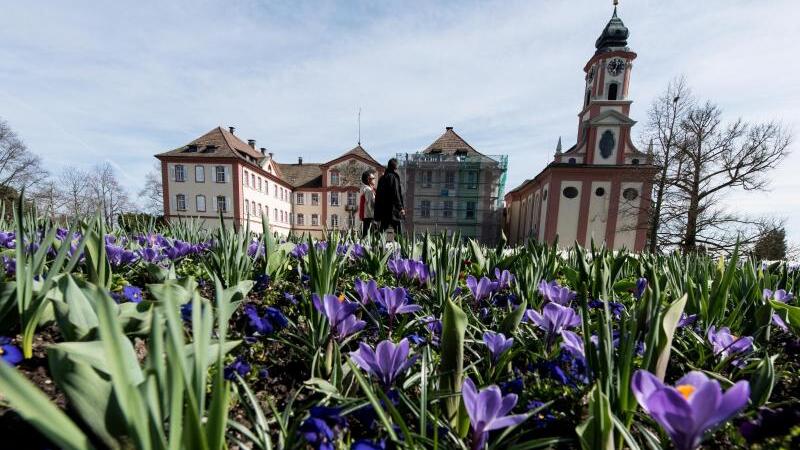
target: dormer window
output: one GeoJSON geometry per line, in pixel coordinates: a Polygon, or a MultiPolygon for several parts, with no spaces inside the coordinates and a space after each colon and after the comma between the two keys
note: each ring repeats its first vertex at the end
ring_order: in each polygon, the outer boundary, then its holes
{"type": "Polygon", "coordinates": [[[185,150],[183,151],[187,153],[192,153],[197,152],[197,148],[198,149],[196,144],[189,144],[185,150]]]}
{"type": "Polygon", "coordinates": [[[457,156],[466,156],[467,154],[467,150],[465,149],[458,149],[453,153],[457,156]]]}

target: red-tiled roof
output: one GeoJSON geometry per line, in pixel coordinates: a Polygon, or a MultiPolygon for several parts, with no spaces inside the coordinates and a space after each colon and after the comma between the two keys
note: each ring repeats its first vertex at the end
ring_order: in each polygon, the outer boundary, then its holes
{"type": "Polygon", "coordinates": [[[253,160],[257,161],[265,156],[259,151],[251,147],[232,133],[220,127],[216,127],[200,137],[183,146],[155,156],[188,157],[235,157],[247,160],[253,160]]]}
{"type": "Polygon", "coordinates": [[[476,150],[454,131],[452,127],[446,127],[445,133],[443,134],[423,151],[425,153],[440,153],[450,155],[463,152],[465,156],[485,156],[476,150]]]}

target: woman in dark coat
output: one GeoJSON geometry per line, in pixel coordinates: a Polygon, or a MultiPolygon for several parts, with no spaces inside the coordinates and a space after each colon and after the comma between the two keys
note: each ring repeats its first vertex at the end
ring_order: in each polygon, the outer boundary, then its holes
{"type": "Polygon", "coordinates": [[[401,222],[405,216],[402,187],[399,175],[397,173],[398,161],[394,158],[389,160],[386,171],[379,180],[376,193],[375,208],[375,220],[380,221],[380,230],[384,231],[390,227],[394,229],[395,234],[401,234],[401,222]]]}

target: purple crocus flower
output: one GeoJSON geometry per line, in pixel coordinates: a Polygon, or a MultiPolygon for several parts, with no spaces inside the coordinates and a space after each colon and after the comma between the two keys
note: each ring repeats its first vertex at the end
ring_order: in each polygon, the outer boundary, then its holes
{"type": "Polygon", "coordinates": [[[583,339],[574,332],[567,330],[562,330],[560,334],[561,334],[563,341],[560,347],[565,350],[577,358],[585,359],[585,352],[583,339]]]}
{"type": "Polygon", "coordinates": [[[545,300],[564,306],[569,306],[572,301],[576,298],[577,294],[569,289],[568,287],[562,287],[554,280],[548,283],[544,280],[541,280],[538,287],[539,292],[545,300]]]}
{"type": "Polygon", "coordinates": [[[367,282],[360,279],[356,277],[354,284],[354,288],[359,297],[362,304],[366,304],[370,303],[371,299],[375,297],[374,292],[377,291],[377,284],[375,280],[371,280],[367,282]]]}
{"type": "Polygon", "coordinates": [[[364,328],[366,322],[355,317],[354,313],[359,307],[357,303],[347,301],[326,293],[321,300],[318,295],[312,294],[312,301],[316,309],[321,312],[327,317],[334,335],[340,340],[364,328]]]}
{"type": "Polygon", "coordinates": [[[223,372],[225,380],[234,380],[237,372],[239,376],[243,377],[250,373],[251,369],[251,365],[245,361],[242,357],[237,357],[232,363],[225,367],[223,372]]]}
{"type": "Polygon", "coordinates": [[[668,434],[677,450],[692,450],[699,446],[705,433],[713,429],[727,421],[747,405],[750,393],[749,382],[740,380],[723,394],[719,383],[698,371],[688,373],[678,381],[675,387],[665,385],[653,374],[644,370],[638,370],[633,375],[631,388],[640,405],[668,434]]]}
{"type": "Polygon", "coordinates": [[[137,303],[141,302],[142,298],[142,289],[138,287],[132,285],[124,286],[122,293],[124,298],[130,302],[137,303]]]}
{"type": "Polygon", "coordinates": [[[415,312],[422,309],[421,305],[407,304],[407,293],[405,289],[401,287],[396,288],[384,287],[375,291],[377,294],[375,301],[383,307],[389,316],[393,318],[395,315],[415,312]]]}
{"type": "MultiPolygon", "coordinates": [[[[733,335],[728,327],[723,327],[718,330],[712,324],[707,333],[708,341],[713,345],[714,354],[720,356],[723,360],[732,355],[745,355],[753,350],[753,338],[749,336],[739,337],[733,335]]],[[[735,365],[739,366],[743,365],[743,361],[739,359],[734,361],[735,365]]]]}
{"type": "Polygon", "coordinates": [[[677,328],[681,328],[695,323],[698,317],[697,314],[693,314],[689,315],[688,314],[684,312],[679,320],[677,324],[677,328]]]}
{"type": "MultiPolygon", "coordinates": [[[[763,289],[763,298],[766,302],[771,299],[783,303],[787,303],[792,300],[794,297],[791,293],[787,293],[784,289],[780,289],[774,292],[768,289],[763,289]]],[[[788,326],[780,315],[776,313],[772,313],[772,322],[782,330],[786,333],[788,330],[788,326]]]]}
{"type": "Polygon", "coordinates": [[[550,335],[560,334],[563,329],[572,328],[581,324],[581,318],[572,308],[551,302],[544,306],[541,314],[531,308],[525,312],[525,319],[535,324],[544,330],[550,335]]]}
{"type": "Polygon", "coordinates": [[[500,356],[513,346],[514,340],[513,338],[506,338],[504,334],[491,331],[486,331],[483,335],[483,341],[489,349],[495,363],[500,357],[500,356]]]}
{"type": "Polygon", "coordinates": [[[307,243],[302,243],[295,245],[295,246],[290,253],[291,256],[297,259],[300,259],[304,257],[308,252],[309,248],[307,243]]]}
{"type": "Polygon", "coordinates": [[[466,377],[462,386],[462,396],[470,421],[472,432],[472,449],[476,450],[483,447],[488,436],[488,432],[520,424],[529,416],[525,414],[507,415],[516,405],[518,398],[516,394],[502,395],[500,388],[494,384],[479,392],[471,379],[466,377]]]}
{"type": "Polygon", "coordinates": [[[2,363],[7,363],[11,365],[11,366],[15,366],[20,363],[23,359],[23,355],[20,349],[16,346],[11,343],[12,342],[10,338],[0,336],[0,360],[2,360],[2,363]]]}
{"type": "Polygon", "coordinates": [[[496,289],[500,290],[510,287],[512,282],[514,282],[515,278],[508,270],[500,270],[499,268],[495,268],[494,272],[495,274],[496,281],[498,284],[496,289]]]}
{"type": "Polygon", "coordinates": [[[492,282],[489,278],[484,276],[479,281],[473,276],[471,275],[466,278],[466,283],[476,301],[479,301],[490,296],[498,287],[498,282],[492,282]]]}
{"type": "Polygon", "coordinates": [[[374,350],[364,343],[359,343],[359,350],[350,353],[351,358],[355,361],[358,366],[372,375],[379,379],[382,385],[387,388],[393,385],[395,379],[409,368],[416,361],[416,357],[409,358],[409,340],[404,338],[398,344],[394,344],[391,340],[384,340],[378,343],[374,350]]]}
{"type": "Polygon", "coordinates": [[[648,285],[648,280],[645,278],[639,278],[636,283],[636,286],[634,292],[634,297],[638,300],[639,298],[640,300],[643,295],[648,285]]]}

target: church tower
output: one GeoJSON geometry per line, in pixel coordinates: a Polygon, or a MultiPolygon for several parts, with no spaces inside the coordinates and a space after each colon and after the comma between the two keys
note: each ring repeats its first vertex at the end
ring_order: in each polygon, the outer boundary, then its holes
{"type": "Polygon", "coordinates": [[[640,251],[645,246],[652,185],[656,170],[652,163],[652,156],[638,151],[631,138],[631,129],[636,122],[629,116],[631,103],[630,86],[633,63],[637,56],[628,46],[629,31],[618,14],[615,0],[613,15],[595,42],[595,51],[583,68],[585,76],[575,144],[564,151],[559,137],[553,160],[542,172],[506,195],[506,232],[511,243],[519,243],[531,238],[546,242],[558,241],[562,246],[599,244],[604,242],[609,248],[640,251]]]}

